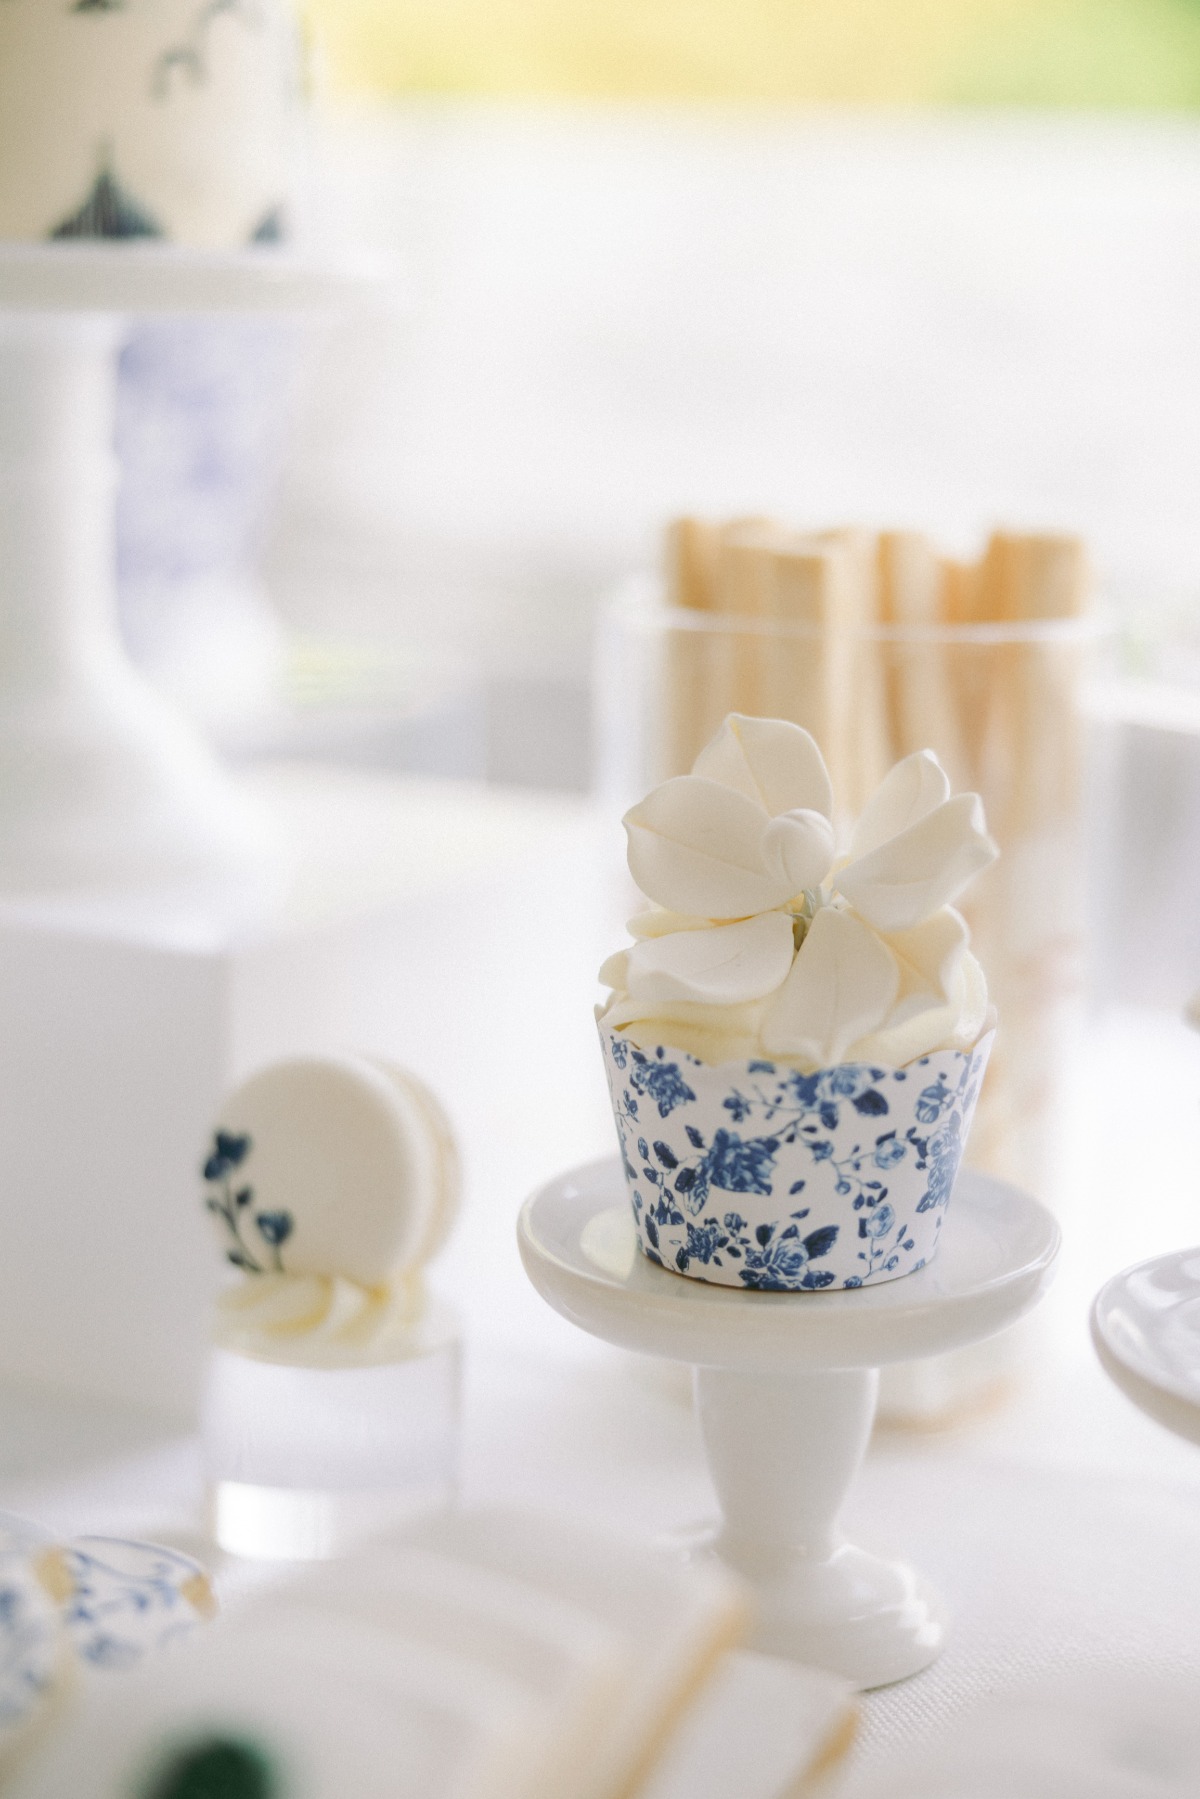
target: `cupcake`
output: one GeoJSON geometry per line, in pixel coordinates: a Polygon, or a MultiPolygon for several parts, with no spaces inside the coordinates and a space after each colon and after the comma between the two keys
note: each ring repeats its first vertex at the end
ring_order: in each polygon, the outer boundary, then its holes
{"type": "Polygon", "coordinates": [[[948,776],[930,751],[899,761],[871,797],[842,854],[836,848],[830,778],[814,738],[792,722],[730,715],[686,775],[665,782],[625,816],[630,871],[652,907],[629,921],[633,944],[607,960],[599,977],[612,990],[597,1019],[640,1248],[651,1260],[688,1277],[744,1288],[791,1291],[875,1284],[915,1272],[935,1253],[990,1049],[995,1018],[964,920],[951,904],[996,855],[977,794],[951,795],[948,776]]]}

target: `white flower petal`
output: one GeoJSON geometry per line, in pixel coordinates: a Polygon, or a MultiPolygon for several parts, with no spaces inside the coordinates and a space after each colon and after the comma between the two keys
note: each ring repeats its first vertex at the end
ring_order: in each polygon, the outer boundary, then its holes
{"type": "Polygon", "coordinates": [[[713,923],[710,919],[656,907],[639,913],[628,921],[627,928],[631,936],[637,939],[655,938],[686,930],[710,929],[713,923]]]}
{"type": "Polygon", "coordinates": [[[601,985],[622,992],[628,985],[628,967],[629,951],[621,950],[609,956],[602,965],[598,973],[598,980],[601,985]]]}
{"type": "Polygon", "coordinates": [[[886,940],[900,968],[900,986],[897,999],[882,1029],[890,1032],[925,1018],[928,1027],[943,1035],[952,1027],[962,995],[962,970],[968,958],[969,931],[960,914],[947,907],[911,930],[889,934],[886,940]],[[941,1023],[931,1017],[936,1013],[941,1023]]]}
{"type": "Polygon", "coordinates": [[[888,1015],[899,989],[899,969],[889,949],[864,922],[834,907],[823,907],[816,915],[784,985],[767,1010],[763,1028],[764,1046],[770,1054],[799,1058],[818,1066],[831,1066],[841,1061],[854,1041],[877,1029],[888,1015]]]}
{"type": "Polygon", "coordinates": [[[671,910],[715,920],[736,919],[771,910],[794,896],[785,872],[765,861],[763,841],[768,819],[761,807],[739,792],[708,779],[685,775],[665,782],[625,815],[629,868],[638,886],[654,902],[671,910]]]}
{"type": "Polygon", "coordinates": [[[763,998],[778,989],[787,976],[793,960],[794,946],[791,917],[781,912],[771,912],[740,922],[638,942],[629,953],[626,986],[631,997],[640,1002],[668,1003],[676,1001],[735,1006],[763,998]]]}
{"type": "Polygon", "coordinates": [[[889,933],[887,940],[901,967],[901,995],[923,988],[928,991],[933,1001],[943,1003],[949,1000],[956,984],[969,941],[969,930],[963,917],[950,907],[944,907],[922,923],[908,930],[889,933]]]}
{"type": "Polygon", "coordinates": [[[973,877],[993,861],[998,851],[986,832],[982,805],[978,795],[967,793],[946,801],[906,830],[843,867],[832,884],[867,922],[884,933],[910,929],[953,900],[973,877]]]}
{"type": "Polygon", "coordinates": [[[937,757],[928,749],[907,756],[893,767],[868,800],[851,838],[850,853],[852,858],[862,857],[906,830],[948,799],[950,795],[950,782],[937,757]]]}
{"type": "Polygon", "coordinates": [[[834,800],[830,780],[820,749],[809,733],[790,721],[729,714],[714,739],[698,754],[691,773],[721,783],[753,800],[772,816],[797,810],[811,810],[830,816],[834,800]]]}
{"type": "Polygon", "coordinates": [[[763,851],[767,866],[778,870],[780,880],[786,884],[789,898],[820,886],[830,869],[833,860],[834,836],[832,824],[821,814],[812,810],[796,810],[771,819],[764,832],[763,851]]]}

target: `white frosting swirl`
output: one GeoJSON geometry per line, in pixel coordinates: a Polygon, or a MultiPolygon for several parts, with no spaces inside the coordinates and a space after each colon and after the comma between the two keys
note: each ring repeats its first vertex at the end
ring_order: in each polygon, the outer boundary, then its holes
{"type": "Polygon", "coordinates": [[[666,1042],[709,1063],[765,1056],[809,1071],[849,1060],[900,1066],[936,1049],[964,1049],[974,1043],[991,1020],[985,977],[969,948],[968,927],[950,903],[995,856],[977,794],[951,796],[948,778],[932,752],[919,752],[896,765],[866,806],[845,856],[835,859],[829,778],[815,741],[794,723],[730,716],[687,775],[664,783],[626,816],[631,872],[655,907],[630,922],[634,944],[605,962],[600,977],[614,992],[600,1016],[644,1048],[666,1042]]]}
{"type": "MultiPolygon", "coordinates": [[[[766,1056],[809,1073],[829,1064],[814,1057],[765,1047],[763,1025],[767,1001],[745,1006],[687,1005],[648,1007],[618,991],[600,1013],[601,1019],[647,1051],[665,1043],[711,1064],[766,1056]]],[[[952,990],[943,1004],[922,1006],[905,1018],[897,1007],[895,1016],[880,1028],[848,1043],[838,1060],[901,1067],[938,1049],[969,1049],[996,1019],[989,1002],[985,974],[977,959],[968,951],[963,955],[952,990]]]]}
{"type": "Polygon", "coordinates": [[[368,1288],[341,1276],[273,1273],[247,1278],[220,1295],[215,1335],[220,1348],[257,1359],[313,1367],[363,1366],[405,1359],[414,1352],[429,1315],[420,1271],[414,1269],[379,1287],[368,1288]]]}

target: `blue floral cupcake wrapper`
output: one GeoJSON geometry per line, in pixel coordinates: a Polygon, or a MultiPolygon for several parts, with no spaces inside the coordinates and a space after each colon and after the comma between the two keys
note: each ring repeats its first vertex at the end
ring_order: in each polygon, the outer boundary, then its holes
{"type": "Polygon", "coordinates": [[[765,1059],[709,1065],[666,1045],[644,1050],[601,1022],[605,1066],[640,1245],[647,1258],[672,1271],[716,1284],[770,1291],[805,1291],[876,1284],[915,1272],[933,1259],[994,1036],[991,1031],[968,1051],[940,1050],[900,1068],[849,1063],[807,1074],[765,1059]]]}

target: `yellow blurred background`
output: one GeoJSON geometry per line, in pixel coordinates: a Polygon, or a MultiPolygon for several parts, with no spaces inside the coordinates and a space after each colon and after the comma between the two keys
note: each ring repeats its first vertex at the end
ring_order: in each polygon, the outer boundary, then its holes
{"type": "Polygon", "coordinates": [[[1200,103],[1200,4],[1195,0],[309,0],[328,80],[336,90],[391,95],[418,93],[847,102],[1191,108],[1200,103]]]}

